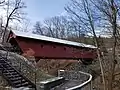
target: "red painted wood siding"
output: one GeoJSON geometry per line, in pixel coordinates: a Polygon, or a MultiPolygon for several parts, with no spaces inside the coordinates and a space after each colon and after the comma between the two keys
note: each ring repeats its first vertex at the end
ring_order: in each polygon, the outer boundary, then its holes
{"type": "Polygon", "coordinates": [[[38,40],[25,38],[21,37],[16,37],[16,40],[18,43],[23,52],[28,54],[28,56],[33,56],[41,58],[58,59],[82,59],[80,58],[87,59],[92,59],[96,58],[96,55],[94,50],[90,50],[87,48],[78,47],[67,45],[56,43],[46,41],[42,41],[38,40]]]}

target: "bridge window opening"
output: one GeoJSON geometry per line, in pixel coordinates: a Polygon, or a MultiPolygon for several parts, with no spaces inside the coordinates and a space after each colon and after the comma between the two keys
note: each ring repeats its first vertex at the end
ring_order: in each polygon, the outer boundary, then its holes
{"type": "Polygon", "coordinates": [[[64,49],[65,50],[66,50],[65,46],[64,49]]]}
{"type": "Polygon", "coordinates": [[[43,45],[41,45],[41,48],[43,48],[43,45]]]}
{"type": "Polygon", "coordinates": [[[53,48],[56,48],[56,46],[53,46],[53,48]]]}

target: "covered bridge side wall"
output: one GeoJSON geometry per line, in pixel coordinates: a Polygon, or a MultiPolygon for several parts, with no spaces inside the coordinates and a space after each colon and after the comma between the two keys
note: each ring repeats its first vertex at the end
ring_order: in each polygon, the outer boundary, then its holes
{"type": "Polygon", "coordinates": [[[93,49],[91,49],[83,47],[74,46],[62,44],[50,42],[48,41],[37,40],[35,39],[25,38],[17,36],[16,38],[15,38],[18,43],[18,45],[19,45],[21,49],[24,53],[25,54],[29,56],[34,56],[38,58],[42,58],[55,59],[83,59],[81,58],[86,59],[94,59],[96,57],[95,50],[93,49]]]}

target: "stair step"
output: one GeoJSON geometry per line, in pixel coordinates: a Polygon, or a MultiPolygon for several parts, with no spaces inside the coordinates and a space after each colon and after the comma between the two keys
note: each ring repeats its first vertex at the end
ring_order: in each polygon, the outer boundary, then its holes
{"type": "Polygon", "coordinates": [[[8,65],[9,64],[4,61],[0,61],[1,65],[2,64],[8,65]]]}
{"type": "Polygon", "coordinates": [[[21,84],[23,85],[29,85],[29,82],[25,82],[23,83],[21,84]]]}
{"type": "Polygon", "coordinates": [[[23,79],[24,80],[21,80],[13,81],[14,84],[19,84],[27,82],[23,79]]]}
{"type": "Polygon", "coordinates": [[[9,62],[10,61],[4,58],[0,57],[0,72],[2,72],[2,74],[6,76],[7,79],[9,79],[10,83],[12,86],[13,87],[28,87],[32,88],[36,86],[28,80],[21,75],[23,74],[19,74],[20,72],[19,71],[17,72],[15,68],[14,70],[14,66],[11,66],[13,65],[9,62]]]}
{"type": "Polygon", "coordinates": [[[2,64],[4,68],[10,69],[10,67],[11,66],[7,65],[2,64]]]}
{"type": "Polygon", "coordinates": [[[19,77],[15,78],[10,78],[11,81],[21,80],[22,78],[23,77],[19,77]]]}
{"type": "Polygon", "coordinates": [[[7,71],[16,71],[14,69],[10,68],[11,69],[7,69],[7,71]]]}
{"type": "Polygon", "coordinates": [[[3,73],[9,73],[7,69],[6,71],[4,68],[3,73]]]}
{"type": "Polygon", "coordinates": [[[0,63],[5,63],[5,61],[4,60],[0,60],[0,63]]]}
{"type": "Polygon", "coordinates": [[[11,72],[4,72],[2,73],[8,76],[12,76],[10,75],[15,76],[19,73],[14,72],[10,73],[11,72]]]}
{"type": "Polygon", "coordinates": [[[2,71],[4,69],[0,67],[0,71],[2,71]]]}
{"type": "Polygon", "coordinates": [[[14,72],[10,73],[8,72],[3,74],[8,75],[16,75],[17,73],[18,72],[14,72]]]}
{"type": "Polygon", "coordinates": [[[29,84],[30,83],[26,82],[24,83],[20,84],[22,83],[16,84],[16,87],[27,87],[29,84]]]}
{"type": "Polygon", "coordinates": [[[29,88],[33,88],[33,86],[32,85],[28,85],[29,88]]]}
{"type": "Polygon", "coordinates": [[[18,74],[14,75],[11,76],[15,77],[20,77],[20,75],[18,74]]]}
{"type": "Polygon", "coordinates": [[[5,75],[9,78],[13,78],[13,76],[9,75],[5,75]]]}
{"type": "Polygon", "coordinates": [[[17,78],[21,76],[18,75],[5,75],[9,78],[17,78]]]}

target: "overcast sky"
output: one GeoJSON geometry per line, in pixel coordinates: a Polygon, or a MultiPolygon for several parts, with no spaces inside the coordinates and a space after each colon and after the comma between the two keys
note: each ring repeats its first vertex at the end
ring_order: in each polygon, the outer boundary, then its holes
{"type": "Polygon", "coordinates": [[[26,4],[27,6],[26,10],[28,18],[33,22],[38,21],[42,21],[46,18],[47,18],[58,15],[64,14],[65,10],[64,11],[64,6],[71,0],[26,0],[26,4]]]}

